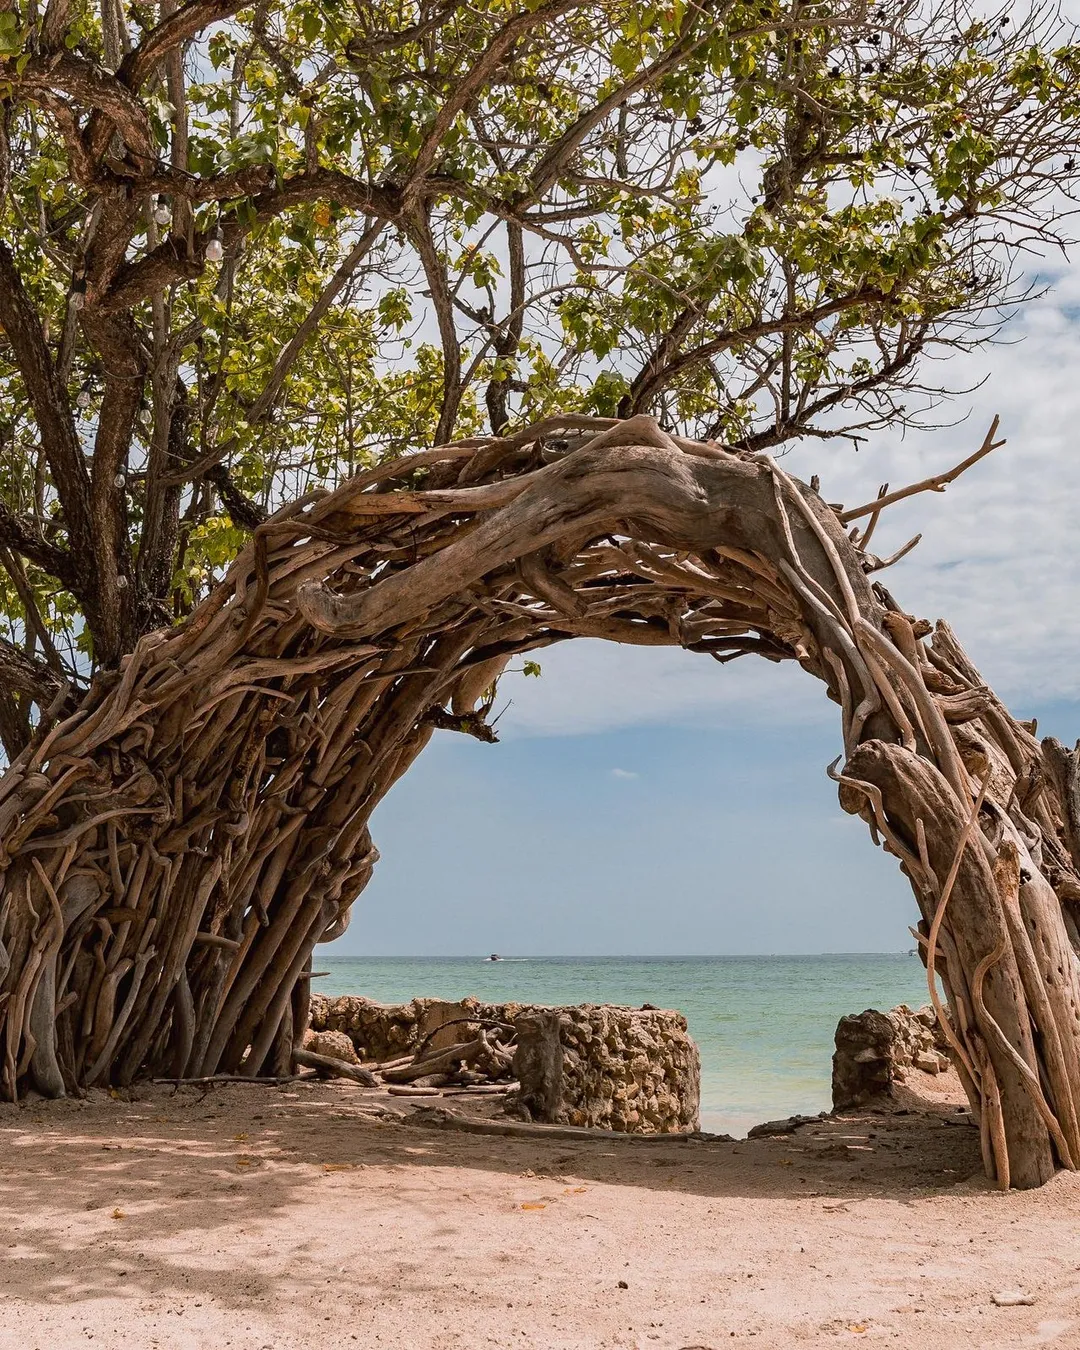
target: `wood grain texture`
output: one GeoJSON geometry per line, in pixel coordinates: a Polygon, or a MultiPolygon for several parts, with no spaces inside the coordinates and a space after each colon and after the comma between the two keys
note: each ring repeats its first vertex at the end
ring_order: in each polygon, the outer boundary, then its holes
{"type": "Polygon", "coordinates": [[[982,681],[948,628],[913,618],[869,575],[880,563],[845,532],[839,512],[769,459],[671,438],[648,416],[616,422],[572,416],[573,450],[557,417],[531,431],[432,449],[365,472],[333,493],[293,505],[261,525],[212,595],[181,628],[147,634],[71,715],[39,732],[0,779],[0,1091],[12,1100],[30,1085],[49,1095],[146,1078],[274,1077],[289,1071],[307,1023],[307,980],[316,943],[341,933],[379,858],[367,828],[371,812],[439,728],[490,739],[494,686],[514,656],[579,636],[684,648],[723,663],[745,654],[795,661],[824,684],[840,712],[846,763],[836,772],[842,806],[861,815],[910,879],[949,999],[949,1033],[985,1132],[988,1166],[1001,1182],[1030,1187],[1080,1156],[1080,986],[1074,949],[1078,877],[1075,757],[1014,721],[982,681]]]}

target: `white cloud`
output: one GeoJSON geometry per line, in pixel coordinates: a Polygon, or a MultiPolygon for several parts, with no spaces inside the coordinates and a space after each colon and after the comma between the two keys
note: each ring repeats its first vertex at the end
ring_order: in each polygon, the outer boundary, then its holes
{"type": "Polygon", "coordinates": [[[629,726],[666,725],[730,728],[767,723],[789,725],[831,720],[838,715],[824,695],[824,687],[790,663],[779,665],[749,656],[722,666],[705,656],[673,648],[631,647],[593,640],[576,640],[539,653],[542,679],[504,679],[500,691],[513,701],[498,725],[504,736],[549,736],[607,731],[629,726]]]}
{"type": "Polygon", "coordinates": [[[872,498],[883,480],[897,487],[948,467],[978,447],[995,413],[1001,416],[1000,434],[1009,442],[940,494],[922,494],[883,513],[874,547],[883,557],[921,530],[923,543],[883,579],[904,606],[930,619],[947,618],[986,678],[1002,695],[1015,700],[1077,697],[1080,662],[1080,565],[1074,517],[1080,502],[1080,454],[1076,443],[1080,418],[1080,325],[1075,316],[1080,294],[1080,267],[1062,274],[1051,293],[1030,305],[1009,328],[1009,341],[942,364],[937,373],[955,387],[988,377],[974,394],[955,402],[954,415],[971,410],[963,426],[931,433],[885,434],[857,454],[830,454],[827,461],[820,448],[799,446],[784,463],[801,477],[820,471],[826,497],[854,504],[872,498]]]}
{"type": "MultiPolygon", "coordinates": [[[[989,683],[1021,713],[1027,700],[1080,698],[1080,552],[1076,520],[1080,506],[1080,266],[1056,275],[1052,292],[1029,305],[1008,328],[1008,342],[935,364],[933,378],[956,389],[986,379],[980,388],[941,410],[942,419],[967,418],[961,425],[933,432],[881,433],[860,451],[815,441],[797,447],[783,461],[788,470],[805,479],[819,472],[826,499],[854,504],[873,498],[881,481],[897,487],[949,467],[978,446],[995,412],[1008,443],[941,494],[922,494],[885,511],[875,537],[875,550],[885,557],[916,532],[924,535],[919,548],[882,577],[901,605],[922,617],[947,619],[989,683]]],[[[779,666],[749,657],[727,666],[679,650],[632,648],[578,640],[540,653],[543,679],[506,681],[502,688],[514,701],[499,727],[509,735],[560,735],[659,724],[729,727],[770,724],[793,725],[836,718],[819,685],[791,663],[779,666]]]]}
{"type": "Polygon", "coordinates": [[[636,780],[640,778],[640,774],[636,772],[616,767],[611,769],[610,773],[612,777],[621,780],[636,780]]]}

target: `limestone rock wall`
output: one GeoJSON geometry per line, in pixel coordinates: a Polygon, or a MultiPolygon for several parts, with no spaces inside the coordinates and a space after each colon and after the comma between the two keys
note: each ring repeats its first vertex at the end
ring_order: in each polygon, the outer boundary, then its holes
{"type": "MultiPolygon", "coordinates": [[[[559,1123],[643,1134],[691,1132],[697,1129],[700,1094],[699,1050],[688,1034],[685,1017],[675,1012],[594,1004],[549,1010],[557,1019],[561,1061],[561,1080],[552,1105],[537,1113],[529,1096],[529,1073],[519,1067],[521,1105],[534,1117],[559,1123]]],[[[522,1042],[522,1021],[519,1017],[519,1047],[522,1042]]]]}
{"type": "Polygon", "coordinates": [[[313,993],[310,1002],[310,1028],[317,1032],[329,1031],[345,1033],[349,1038],[361,1063],[380,1063],[398,1058],[415,1051],[421,1037],[420,1027],[424,1024],[425,1005],[436,1000],[415,999],[410,1003],[398,1005],[379,1004],[361,996],[346,995],[333,998],[313,993]]]}
{"type": "Polygon", "coordinates": [[[431,1045],[463,1039],[472,1019],[513,1025],[518,1032],[515,1070],[521,1086],[507,1107],[528,1119],[646,1134],[692,1132],[698,1128],[701,1062],[684,1017],[678,1012],[597,1005],[551,1008],[519,1004],[485,1004],[472,997],[456,1003],[422,997],[400,1005],[383,1005],[358,996],[311,996],[311,1029],[316,1032],[338,1032],[347,1035],[361,1063],[383,1063],[413,1053],[426,1038],[431,1045]]]}
{"type": "Polygon", "coordinates": [[[837,1110],[847,1110],[861,1106],[878,1097],[891,1095],[895,1085],[903,1082],[912,1074],[937,1074],[950,1068],[946,1042],[932,1008],[927,1006],[914,1011],[904,1004],[887,1012],[870,1010],[842,1017],[836,1029],[832,1079],[833,1108],[837,1110]]]}

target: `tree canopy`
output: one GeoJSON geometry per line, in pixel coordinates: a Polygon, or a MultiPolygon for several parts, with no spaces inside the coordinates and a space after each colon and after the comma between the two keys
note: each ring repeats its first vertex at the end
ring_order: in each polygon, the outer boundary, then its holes
{"type": "Polygon", "coordinates": [[[872,6],[853,0],[709,0],[652,5],[611,0],[233,3],[27,0],[0,12],[0,327],[0,674],[0,736],[10,755],[30,738],[38,709],[77,694],[98,670],[114,669],[142,634],[189,614],[267,513],[389,454],[509,430],[553,414],[654,415],[663,427],[748,452],[775,450],[797,437],[852,438],[925,415],[937,396],[924,357],[983,340],[1025,292],[1021,262],[1063,236],[1076,166],[1080,50],[1051,11],[983,15],[961,4],[872,6]]]}

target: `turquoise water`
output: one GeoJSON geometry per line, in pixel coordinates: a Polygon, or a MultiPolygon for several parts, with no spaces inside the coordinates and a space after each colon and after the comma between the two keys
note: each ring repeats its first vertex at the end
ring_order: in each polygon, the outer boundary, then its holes
{"type": "Polygon", "coordinates": [[[678,958],[508,958],[496,963],[476,958],[321,958],[318,967],[328,972],[314,987],[325,994],[361,994],[380,1002],[403,1002],[420,995],[455,999],[472,994],[483,1000],[557,1004],[592,1002],[638,1006],[646,1002],[683,1012],[702,1055],[702,1128],[741,1134],[754,1123],[799,1112],[809,1114],[829,1108],[834,1026],[842,1015],[872,1007],[887,1009],[904,1002],[917,1007],[929,1002],[924,969],[917,957],[900,954],[678,958]]]}

